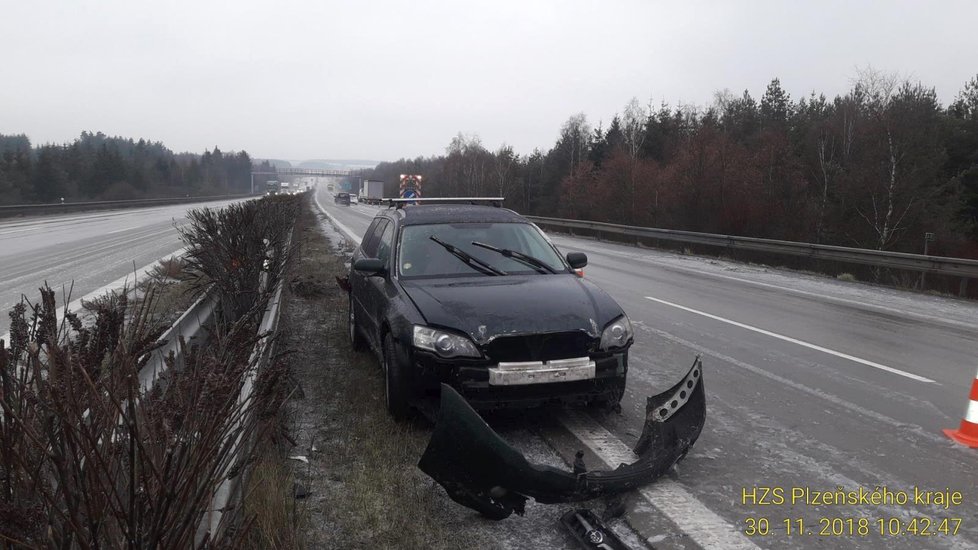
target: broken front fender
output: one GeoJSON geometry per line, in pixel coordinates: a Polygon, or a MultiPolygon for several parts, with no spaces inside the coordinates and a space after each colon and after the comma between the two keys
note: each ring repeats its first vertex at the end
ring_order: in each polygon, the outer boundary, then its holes
{"type": "Polygon", "coordinates": [[[520,453],[505,442],[453,388],[442,384],[440,409],[435,429],[418,467],[444,487],[452,499],[493,519],[503,519],[515,512],[522,516],[528,497],[546,504],[589,500],[601,496],[623,492],[649,483],[661,476],[686,455],[701,432],[705,421],[705,396],[702,379],[702,365],[698,356],[687,374],[680,382],[665,392],[648,398],[643,432],[634,449],[639,459],[630,464],[623,464],[612,470],[587,471],[580,460],[571,471],[531,463],[520,453]]]}

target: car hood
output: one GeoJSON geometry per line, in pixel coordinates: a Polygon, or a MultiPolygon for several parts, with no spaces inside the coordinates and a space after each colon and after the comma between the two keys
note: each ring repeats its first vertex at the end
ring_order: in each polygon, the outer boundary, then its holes
{"type": "Polygon", "coordinates": [[[402,286],[429,325],[455,329],[466,333],[480,345],[498,336],[559,332],[582,330],[594,337],[599,337],[603,327],[623,313],[619,305],[603,291],[592,283],[571,274],[541,275],[454,278],[449,279],[402,281],[402,286]]]}

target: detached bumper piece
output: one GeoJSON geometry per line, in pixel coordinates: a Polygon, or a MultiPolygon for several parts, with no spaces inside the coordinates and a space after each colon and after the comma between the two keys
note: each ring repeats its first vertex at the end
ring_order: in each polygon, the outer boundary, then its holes
{"type": "Polygon", "coordinates": [[[567,512],[560,518],[561,522],[578,542],[581,548],[590,549],[613,550],[629,550],[616,534],[605,526],[595,514],[587,509],[580,509],[567,512]]]}
{"type": "Polygon", "coordinates": [[[701,432],[705,421],[705,398],[701,360],[697,357],[684,378],[670,389],[647,399],[646,418],[642,433],[634,449],[639,458],[631,464],[623,464],[612,470],[588,471],[581,461],[575,463],[574,472],[528,462],[524,456],[504,441],[455,390],[444,383],[441,387],[441,403],[435,429],[418,467],[445,488],[451,499],[492,519],[501,520],[515,512],[522,516],[528,498],[547,504],[582,501],[627,491],[649,483],[660,477],[687,454],[701,432]]]}

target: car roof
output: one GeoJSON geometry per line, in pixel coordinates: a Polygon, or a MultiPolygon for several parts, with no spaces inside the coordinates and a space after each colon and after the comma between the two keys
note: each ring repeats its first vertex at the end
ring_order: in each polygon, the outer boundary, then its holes
{"type": "Polygon", "coordinates": [[[482,205],[447,204],[430,204],[426,205],[412,205],[397,209],[381,210],[378,216],[394,217],[400,220],[402,225],[414,225],[446,223],[530,223],[524,217],[511,210],[498,207],[482,205]]]}

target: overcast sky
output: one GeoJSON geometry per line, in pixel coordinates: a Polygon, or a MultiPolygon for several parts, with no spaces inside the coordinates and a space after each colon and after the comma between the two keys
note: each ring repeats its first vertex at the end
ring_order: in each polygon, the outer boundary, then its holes
{"type": "Polygon", "coordinates": [[[934,88],[946,105],[978,71],[978,1],[779,1],[765,2],[539,1],[257,1],[0,0],[0,134],[26,133],[35,144],[69,142],[83,130],[160,141],[175,151],[246,150],[255,157],[294,159],[337,158],[386,160],[442,153],[456,133],[478,134],[489,149],[508,142],[520,153],[551,147],[564,120],[583,111],[592,123],[607,122],[630,100],[707,105],[717,90],[748,91],[758,99],[774,76],[795,99],[814,90],[831,96],[847,91],[859,66],[897,72],[934,88]]]}

